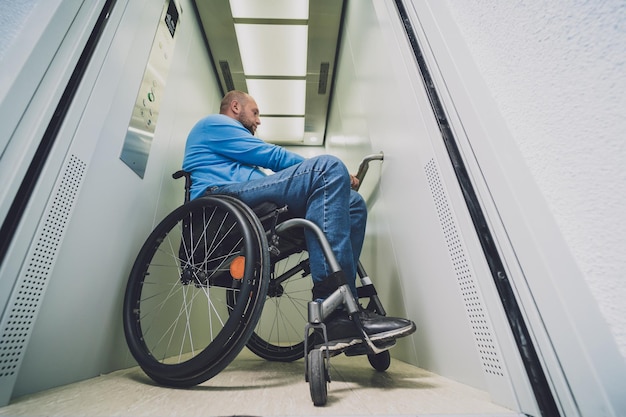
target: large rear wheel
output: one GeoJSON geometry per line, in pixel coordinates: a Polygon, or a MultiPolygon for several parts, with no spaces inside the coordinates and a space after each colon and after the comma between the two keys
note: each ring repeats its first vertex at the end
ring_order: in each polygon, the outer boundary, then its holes
{"type": "Polygon", "coordinates": [[[239,353],[251,335],[263,308],[269,279],[269,258],[265,233],[251,210],[237,200],[224,196],[211,196],[197,199],[183,205],[168,215],[152,232],[141,249],[130,274],[125,295],[123,317],[125,334],[129,349],[146,374],[160,384],[182,387],[195,385],[210,379],[226,367],[239,353]]]}

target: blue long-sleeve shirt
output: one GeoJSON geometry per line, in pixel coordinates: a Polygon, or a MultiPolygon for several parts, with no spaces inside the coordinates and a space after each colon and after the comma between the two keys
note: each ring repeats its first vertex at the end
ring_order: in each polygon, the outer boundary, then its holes
{"type": "Polygon", "coordinates": [[[269,144],[252,135],[240,122],[228,116],[220,114],[214,114],[201,119],[192,129],[188,135],[183,163],[183,169],[191,173],[192,186],[191,191],[191,200],[201,196],[208,188],[247,181],[267,175],[259,167],[266,168],[276,172],[301,162],[306,158],[275,145],[269,144]]]}

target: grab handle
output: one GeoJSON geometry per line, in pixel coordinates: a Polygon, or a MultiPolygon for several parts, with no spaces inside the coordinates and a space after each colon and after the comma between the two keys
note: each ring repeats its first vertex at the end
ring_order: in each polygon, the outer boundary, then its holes
{"type": "Polygon", "coordinates": [[[369,168],[369,163],[374,160],[378,160],[382,161],[384,159],[384,155],[382,151],[377,154],[372,154],[365,157],[360,164],[357,172],[356,177],[359,181],[358,187],[354,187],[357,192],[369,168]]]}

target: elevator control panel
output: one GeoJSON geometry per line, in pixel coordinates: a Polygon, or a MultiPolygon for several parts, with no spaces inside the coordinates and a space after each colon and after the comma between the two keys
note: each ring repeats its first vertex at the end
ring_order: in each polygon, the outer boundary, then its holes
{"type": "Polygon", "coordinates": [[[135,103],[120,156],[120,159],[140,177],[144,177],[148,159],[158,119],[167,77],[172,59],[175,41],[175,34],[180,14],[174,0],[166,0],[157,29],[135,103]]]}

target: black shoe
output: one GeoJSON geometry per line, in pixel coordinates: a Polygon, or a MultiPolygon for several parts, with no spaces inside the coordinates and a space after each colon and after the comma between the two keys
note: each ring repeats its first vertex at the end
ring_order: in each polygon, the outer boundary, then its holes
{"type": "MultiPolygon", "coordinates": [[[[416,328],[415,323],[409,320],[401,318],[382,316],[367,310],[362,310],[351,316],[343,311],[337,311],[327,318],[325,322],[327,331],[328,341],[328,349],[332,351],[345,349],[363,342],[361,334],[354,320],[354,316],[358,316],[366,333],[369,337],[371,341],[378,345],[409,335],[415,332],[416,328]]],[[[319,333],[316,338],[315,344],[323,348],[323,336],[319,333]]]]}

